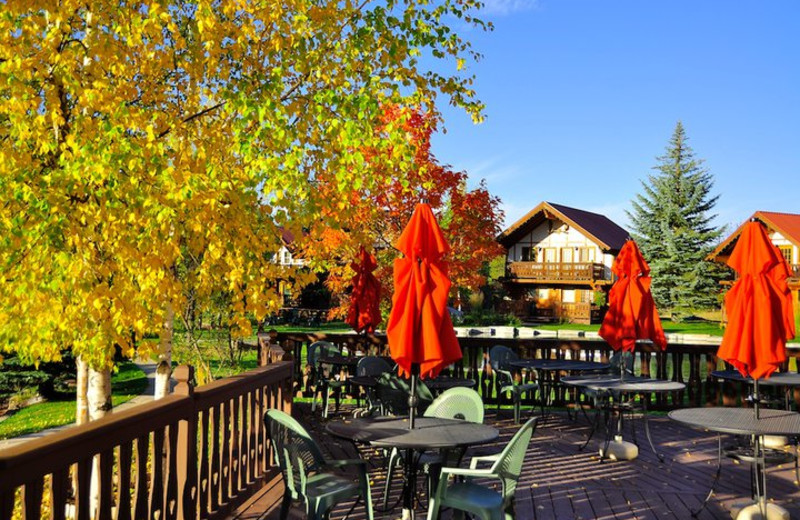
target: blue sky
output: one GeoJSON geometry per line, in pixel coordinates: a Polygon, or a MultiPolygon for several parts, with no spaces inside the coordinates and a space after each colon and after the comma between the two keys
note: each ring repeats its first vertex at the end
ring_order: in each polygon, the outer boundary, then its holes
{"type": "Polygon", "coordinates": [[[469,38],[485,58],[470,69],[477,75],[476,89],[487,106],[487,121],[475,126],[462,111],[444,108],[446,134],[440,133],[433,139],[433,151],[439,161],[468,172],[472,183],[485,177],[491,192],[502,199],[508,226],[543,200],[598,212],[627,227],[626,211],[667,145],[678,120],[683,122],[690,144],[715,179],[714,193],[720,195],[716,208],[717,224],[735,226],[757,210],[800,212],[800,1],[596,0],[488,0],[483,18],[494,22],[495,30],[489,33],[471,32],[469,38]]]}

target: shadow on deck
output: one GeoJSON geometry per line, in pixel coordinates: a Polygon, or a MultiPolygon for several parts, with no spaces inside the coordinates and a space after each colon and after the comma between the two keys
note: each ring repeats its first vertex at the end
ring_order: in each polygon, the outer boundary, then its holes
{"type": "MultiPolygon", "coordinates": [[[[589,429],[584,418],[572,422],[564,413],[553,413],[540,423],[527,454],[515,505],[517,519],[617,519],[690,519],[692,511],[699,508],[710,487],[716,467],[717,451],[717,434],[689,429],[663,416],[651,417],[651,428],[656,446],[665,456],[665,463],[660,463],[647,445],[641,430],[641,421],[635,421],[641,446],[639,459],[626,462],[601,461],[596,454],[601,440],[594,438],[585,451],[578,451],[589,429]]],[[[379,452],[362,447],[356,449],[351,443],[330,437],[324,430],[325,421],[310,414],[309,405],[295,404],[294,413],[333,457],[350,458],[359,455],[372,461],[372,491],[374,504],[380,509],[385,479],[384,460],[379,452]]],[[[750,467],[724,459],[721,476],[714,496],[698,519],[729,519],[732,505],[746,502],[750,495],[750,467]]],[[[774,502],[788,510],[792,518],[800,518],[800,489],[795,481],[795,470],[792,463],[768,468],[767,494],[774,502]]],[[[228,518],[237,520],[277,519],[284,484],[278,476],[252,499],[228,518]]],[[[467,453],[495,453],[510,439],[516,429],[508,411],[502,411],[498,419],[493,409],[487,409],[486,423],[495,425],[501,432],[500,439],[491,446],[483,446],[467,453]]],[[[399,473],[394,482],[390,503],[396,503],[400,492],[401,482],[399,473]]],[[[399,506],[389,513],[375,512],[376,519],[399,518],[399,506]]],[[[365,518],[363,507],[360,503],[349,517],[358,519],[365,518]]],[[[350,506],[334,511],[333,518],[342,518],[350,506]]],[[[425,502],[417,508],[417,518],[425,518],[425,502]]],[[[302,511],[293,508],[290,518],[303,518],[302,511]]],[[[625,437],[630,440],[629,429],[625,437]]]]}

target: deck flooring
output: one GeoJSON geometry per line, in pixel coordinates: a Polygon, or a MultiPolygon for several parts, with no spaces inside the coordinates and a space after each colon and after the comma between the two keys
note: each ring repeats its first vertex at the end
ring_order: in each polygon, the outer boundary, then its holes
{"type": "MultiPolygon", "coordinates": [[[[602,439],[595,436],[583,452],[578,449],[584,442],[589,426],[584,416],[573,422],[564,412],[555,412],[540,421],[528,451],[515,501],[516,518],[525,520],[578,519],[632,520],[637,519],[690,519],[692,511],[699,509],[712,483],[717,461],[717,434],[684,427],[662,415],[651,417],[651,429],[656,446],[666,458],[662,464],[647,445],[640,420],[635,420],[641,455],[634,461],[601,461],[597,455],[602,439]]],[[[381,452],[330,437],[324,430],[325,420],[311,414],[307,405],[297,403],[293,412],[319,441],[325,451],[337,458],[364,457],[371,461],[372,490],[376,519],[400,518],[400,507],[386,513],[380,512],[385,474],[381,452]]],[[[750,466],[723,458],[722,471],[715,494],[697,518],[701,520],[729,519],[731,508],[746,501],[750,495],[750,466]]],[[[792,518],[800,518],[800,489],[795,480],[795,469],[793,463],[768,468],[767,493],[771,500],[788,510],[792,518]]],[[[279,478],[270,483],[255,497],[228,518],[238,520],[277,519],[283,486],[279,478]]],[[[497,453],[516,430],[509,410],[501,410],[499,418],[492,409],[487,409],[485,422],[497,426],[501,436],[492,446],[482,446],[467,453],[497,453]]],[[[390,497],[390,503],[397,503],[401,485],[401,476],[398,471],[390,497]]],[[[366,515],[360,503],[349,517],[362,520],[366,515]]],[[[342,518],[350,507],[339,507],[331,518],[342,518]]],[[[423,497],[417,513],[418,518],[424,518],[426,501],[423,497]]],[[[302,512],[293,509],[291,517],[302,517],[302,512]]],[[[723,436],[723,445],[732,442],[732,437],[723,436]]],[[[631,440],[630,430],[626,429],[626,440],[631,440]]]]}

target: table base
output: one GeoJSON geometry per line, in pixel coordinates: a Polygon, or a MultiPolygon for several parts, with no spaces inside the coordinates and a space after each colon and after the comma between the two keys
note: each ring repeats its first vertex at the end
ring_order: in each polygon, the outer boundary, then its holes
{"type": "Polygon", "coordinates": [[[746,504],[734,505],[731,510],[731,516],[737,520],[790,520],[790,513],[785,509],[774,503],[751,503],[746,504]],[[766,516],[764,516],[763,512],[766,512],[766,516]]]}
{"type": "Polygon", "coordinates": [[[636,444],[623,440],[621,436],[618,435],[612,440],[606,443],[604,447],[599,450],[599,454],[601,458],[607,458],[611,460],[635,460],[638,456],[639,450],[636,444]]]}

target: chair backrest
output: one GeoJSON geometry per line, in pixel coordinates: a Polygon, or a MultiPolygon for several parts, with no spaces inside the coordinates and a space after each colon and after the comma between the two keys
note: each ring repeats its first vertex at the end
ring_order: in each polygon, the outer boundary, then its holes
{"type": "Polygon", "coordinates": [[[316,443],[301,424],[281,410],[269,409],[265,416],[265,423],[272,446],[282,472],[285,484],[291,491],[294,498],[298,498],[303,492],[306,480],[308,476],[320,470],[325,464],[324,456],[316,443]]]}
{"type": "Polygon", "coordinates": [[[512,502],[518,482],[521,473],[525,455],[531,439],[535,431],[538,418],[531,418],[521,427],[498,456],[490,471],[499,477],[502,483],[503,504],[503,508],[507,509],[512,502]]]}
{"type": "Polygon", "coordinates": [[[509,362],[514,361],[519,359],[518,355],[509,347],[502,345],[494,345],[489,352],[489,359],[492,370],[499,373],[506,378],[512,378],[509,362]]]}
{"type": "Polygon", "coordinates": [[[424,415],[430,417],[448,418],[465,420],[471,422],[478,423],[482,423],[484,418],[484,407],[483,402],[479,394],[475,390],[463,387],[454,387],[445,391],[436,398],[427,409],[424,415]]]}
{"type": "Polygon", "coordinates": [[[318,364],[318,358],[327,355],[335,355],[340,353],[337,347],[330,342],[322,340],[316,341],[309,345],[307,352],[307,362],[309,366],[316,368],[318,364]]]}
{"type": "MultiPolygon", "coordinates": [[[[392,415],[401,416],[408,415],[409,411],[408,401],[411,391],[410,384],[393,373],[384,373],[379,376],[376,389],[378,398],[386,413],[392,415]]],[[[424,413],[433,400],[433,396],[425,384],[421,380],[417,380],[417,396],[418,400],[417,409],[419,413],[424,413]]]]}
{"type": "Polygon", "coordinates": [[[392,368],[388,362],[383,358],[375,356],[366,356],[360,360],[359,360],[356,371],[358,376],[380,376],[381,374],[390,372],[392,368]]]}
{"type": "Polygon", "coordinates": [[[634,366],[635,356],[632,352],[616,351],[609,360],[610,367],[609,371],[614,374],[621,374],[624,365],[626,374],[632,374],[634,366]]]}

